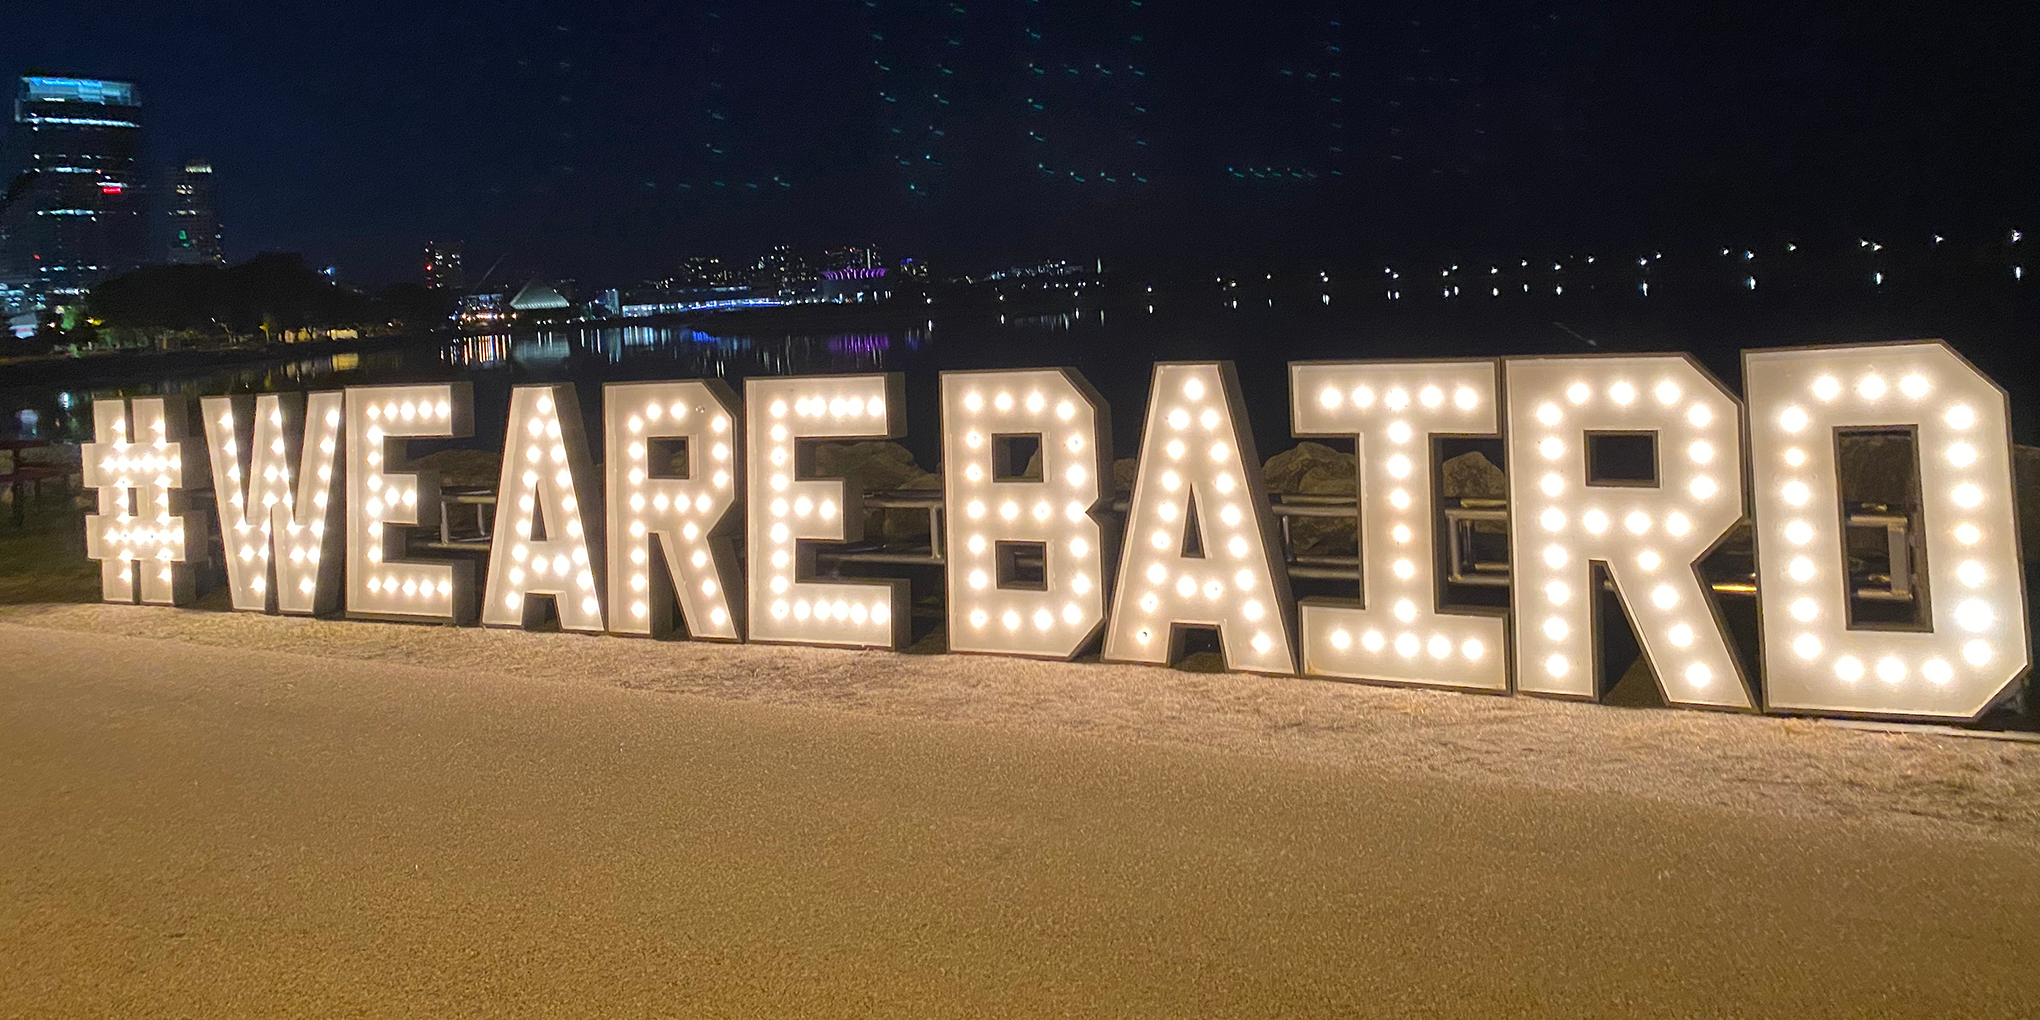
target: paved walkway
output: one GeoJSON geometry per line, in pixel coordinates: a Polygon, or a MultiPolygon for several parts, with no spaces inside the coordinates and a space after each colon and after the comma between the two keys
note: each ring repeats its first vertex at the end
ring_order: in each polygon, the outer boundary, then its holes
{"type": "Polygon", "coordinates": [[[881,1016],[2033,1017],[2040,1014],[2040,854],[2026,845],[1829,818],[1792,818],[1539,788],[1485,787],[1419,775],[999,727],[741,703],[607,686],[0,625],[10,656],[0,677],[0,1017],[881,1016]]]}

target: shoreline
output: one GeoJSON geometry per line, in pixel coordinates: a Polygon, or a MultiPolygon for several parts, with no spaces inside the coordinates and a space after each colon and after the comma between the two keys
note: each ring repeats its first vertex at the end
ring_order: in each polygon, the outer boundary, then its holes
{"type": "Polygon", "coordinates": [[[373,353],[410,346],[445,343],[443,339],[432,334],[406,334],[397,336],[287,343],[200,350],[125,349],[75,355],[46,355],[0,362],[0,375],[7,389],[73,383],[91,386],[114,384],[139,378],[156,378],[274,362],[284,362],[352,353],[373,353]]]}

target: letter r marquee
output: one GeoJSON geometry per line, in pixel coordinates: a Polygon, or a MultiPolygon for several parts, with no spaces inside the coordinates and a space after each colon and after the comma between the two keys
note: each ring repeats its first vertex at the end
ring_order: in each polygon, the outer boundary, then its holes
{"type": "MultiPolygon", "coordinates": [[[[926,565],[942,570],[949,651],[1169,664],[1193,629],[1214,630],[1227,669],[1595,700],[1611,685],[1600,627],[1619,606],[1666,703],[1689,708],[1972,721],[2014,692],[2033,663],[2008,394],[1942,341],[1744,351],[1746,404],[1684,354],[1290,362],[1291,433],[1353,441],[1358,560],[1336,589],[1297,603],[1279,535],[1272,507],[1234,365],[1217,361],[1156,363],[1123,528],[1113,522],[1111,410],[1073,368],[948,371],[939,380],[943,492],[926,565]],[[1434,443],[1439,436],[1501,441],[1508,484],[1508,609],[1447,604],[1434,443]],[[1867,431],[1911,453],[1904,494],[1845,504],[1843,461],[1867,431]],[[1751,521],[1752,586],[1709,566],[1730,533],[1751,521]],[[1716,589],[1755,595],[1755,639],[1726,625],[1716,589]],[[1850,552],[1853,528],[1878,529],[1891,563],[1883,575],[1850,552]]],[[[742,398],[718,380],[619,382],[604,387],[604,479],[595,478],[572,384],[519,386],[512,393],[488,559],[422,534],[445,520],[436,471],[410,462],[410,442],[473,436],[472,386],[464,382],[362,386],[318,393],[205,398],[201,432],[185,435],[185,402],[152,396],[94,402],[94,440],[81,446],[83,483],[99,491],[83,537],[108,601],[184,605],[195,600],[215,533],[186,490],[210,476],[234,610],[523,627],[556,613],[563,630],[903,650],[913,634],[909,581],[839,575],[835,562],[901,558],[839,547],[863,539],[862,487],[817,474],[818,444],[904,436],[904,379],[898,372],[746,379],[742,398]]]]}

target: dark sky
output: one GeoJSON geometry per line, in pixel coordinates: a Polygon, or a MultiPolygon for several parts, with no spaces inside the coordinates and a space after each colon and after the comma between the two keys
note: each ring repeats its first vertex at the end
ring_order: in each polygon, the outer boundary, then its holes
{"type": "Polygon", "coordinates": [[[1573,2],[1193,3],[1182,0],[734,0],[700,3],[317,3],[125,5],[16,0],[0,36],[0,74],[37,69],[138,82],[152,160],[208,156],[218,169],[229,256],[295,249],[364,283],[413,276],[426,237],[465,238],[470,261],[613,282],[658,274],[689,253],[741,256],[776,241],[815,246],[867,239],[959,271],[1050,254],[1179,265],[1565,249],[1588,245],[1753,242],[1786,236],[1995,231],[2040,220],[2040,47],[2022,15],[1911,2],[1837,5],[1573,2]]]}

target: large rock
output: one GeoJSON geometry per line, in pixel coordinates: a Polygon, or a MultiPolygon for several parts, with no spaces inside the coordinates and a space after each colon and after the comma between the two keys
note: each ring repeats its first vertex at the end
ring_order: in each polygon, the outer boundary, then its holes
{"type": "Polygon", "coordinates": [[[1471,451],[1445,461],[1441,466],[1441,487],[1444,496],[1465,499],[1504,500],[1508,497],[1506,475],[1479,451],[1471,451]]]}
{"type": "Polygon", "coordinates": [[[464,487],[471,486],[494,488],[500,480],[501,468],[501,452],[496,450],[445,450],[417,458],[413,462],[416,467],[438,471],[442,486],[464,487]]]}
{"type": "MultiPolygon", "coordinates": [[[[1270,492],[1277,495],[1353,497],[1357,489],[1356,460],[1354,456],[1315,442],[1306,442],[1269,458],[1263,468],[1264,482],[1270,492]]],[[[1351,556],[1358,553],[1357,518],[1294,517],[1289,519],[1290,546],[1296,556],[1351,556]]]]}
{"type": "Polygon", "coordinates": [[[1133,458],[1116,459],[1112,465],[1113,487],[1114,494],[1118,496],[1126,496],[1130,494],[1137,473],[1138,461],[1133,458]]]}
{"type": "MultiPolygon", "coordinates": [[[[1838,447],[1844,476],[1847,480],[1846,499],[1903,507],[1909,505],[1916,487],[1917,457],[1926,455],[1926,451],[1915,451],[1907,439],[1874,435],[1844,435],[1838,447]]],[[[2014,445],[2012,452],[2015,495],[2022,558],[2029,561],[2040,559],[2040,448],[2014,445]]],[[[1882,556],[1884,537],[1869,531],[1852,531],[1849,544],[1852,554],[1882,556]]]]}
{"type": "MultiPolygon", "coordinates": [[[[921,470],[907,449],[899,443],[887,441],[864,441],[851,443],[817,443],[814,453],[815,472],[821,476],[845,478],[848,491],[868,493],[895,490],[941,490],[940,474],[921,470]]],[[[867,510],[865,525],[868,538],[896,541],[925,537],[931,532],[928,512],[917,509],[888,510],[875,508],[867,510]]]]}
{"type": "Polygon", "coordinates": [[[1916,458],[1913,441],[1905,438],[1877,434],[1843,433],[1838,444],[1841,476],[1846,481],[1845,496],[1848,500],[1886,504],[1899,509],[1910,505],[1916,486],[1916,458]]]}
{"type": "Polygon", "coordinates": [[[1263,467],[1264,482],[1271,493],[1288,495],[1327,495],[1352,496],[1356,494],[1357,478],[1355,457],[1315,442],[1303,442],[1296,447],[1271,457],[1263,467]]]}
{"type": "Polygon", "coordinates": [[[852,490],[867,492],[899,489],[931,476],[916,465],[911,453],[901,444],[889,441],[863,441],[848,443],[826,442],[816,444],[814,451],[814,470],[818,476],[844,478],[852,490]]]}

